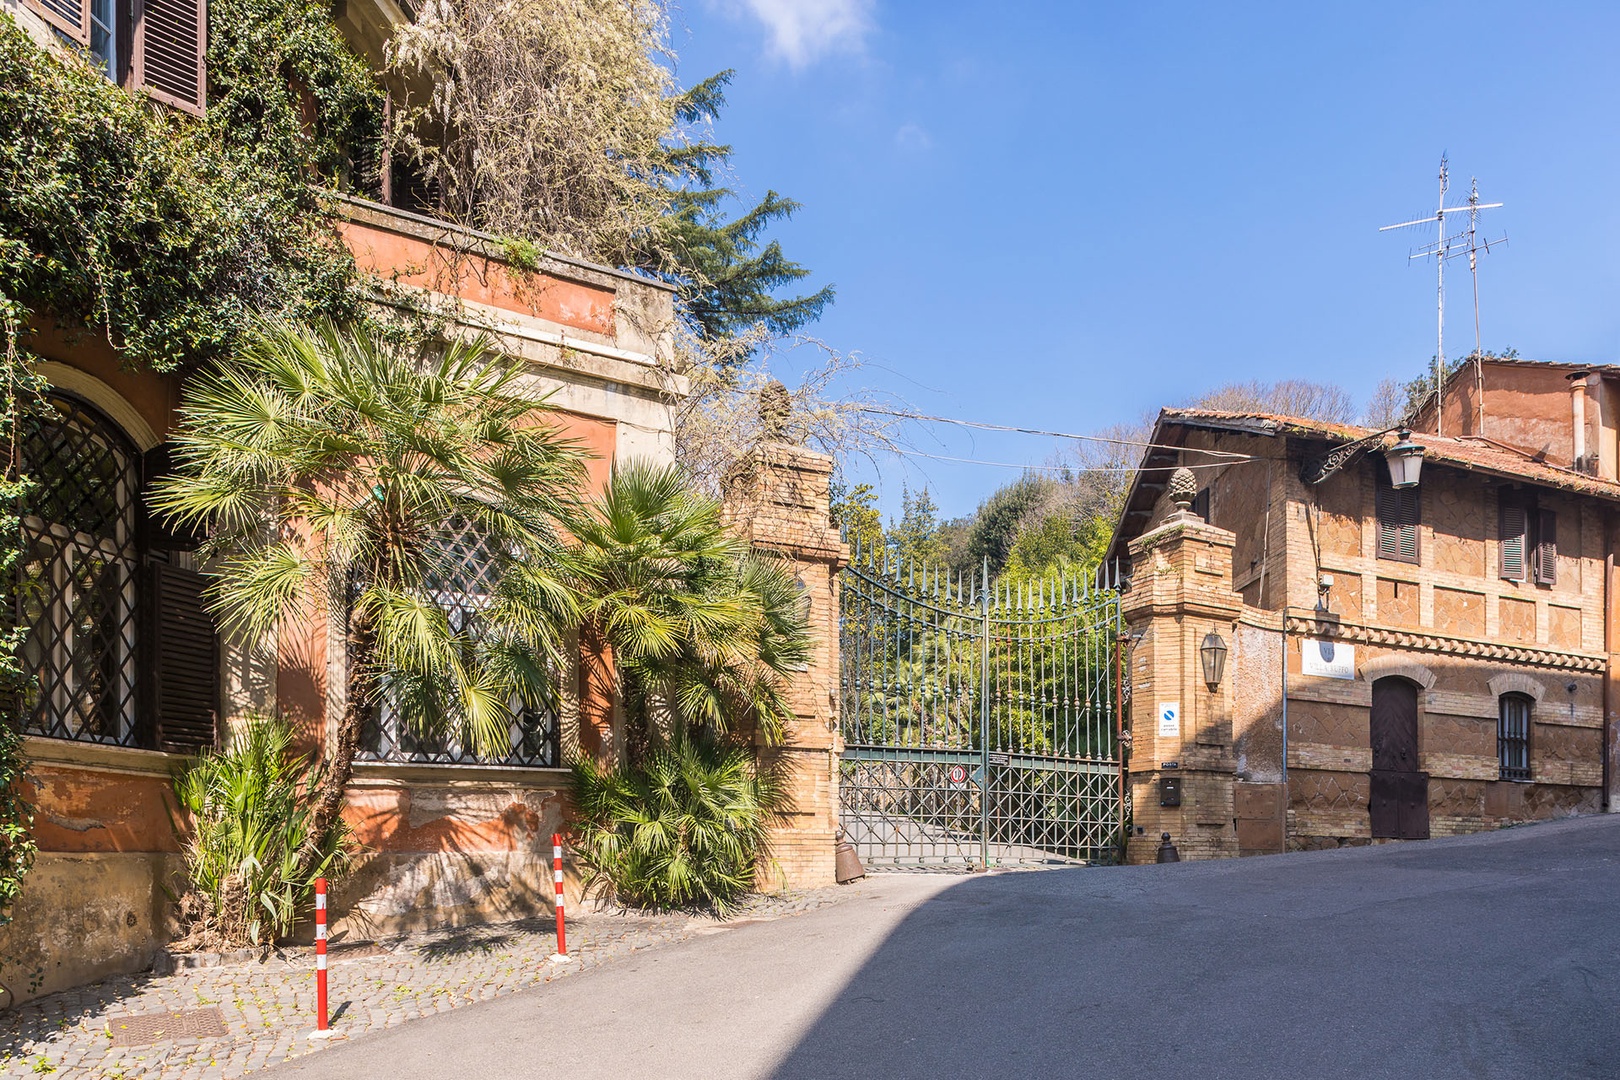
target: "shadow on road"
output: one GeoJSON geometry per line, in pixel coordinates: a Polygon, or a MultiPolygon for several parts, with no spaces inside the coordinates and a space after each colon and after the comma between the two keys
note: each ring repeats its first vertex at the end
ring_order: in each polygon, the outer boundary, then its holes
{"type": "Polygon", "coordinates": [[[1620,1063],[1620,818],[1595,818],[1422,844],[1208,863],[1000,875],[963,880],[924,903],[898,925],[775,1069],[776,1078],[888,1077],[1311,1078],[1356,1077],[1617,1077],[1620,1063]]]}

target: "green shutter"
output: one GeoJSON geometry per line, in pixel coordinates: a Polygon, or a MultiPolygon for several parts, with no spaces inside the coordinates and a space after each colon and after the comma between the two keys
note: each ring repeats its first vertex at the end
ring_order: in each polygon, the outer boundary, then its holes
{"type": "Polygon", "coordinates": [[[1537,584],[1550,585],[1556,584],[1557,551],[1556,512],[1548,510],[1540,510],[1537,515],[1537,525],[1534,555],[1534,579],[1537,584]]]}
{"type": "Polygon", "coordinates": [[[1507,492],[1501,492],[1499,504],[1499,527],[1498,534],[1499,576],[1504,580],[1526,581],[1527,509],[1518,498],[1507,492]]]}

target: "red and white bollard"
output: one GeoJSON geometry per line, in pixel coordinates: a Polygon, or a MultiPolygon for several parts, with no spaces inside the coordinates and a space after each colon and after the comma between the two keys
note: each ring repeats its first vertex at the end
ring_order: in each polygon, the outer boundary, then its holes
{"type": "Polygon", "coordinates": [[[315,924],[317,1029],[311,1033],[310,1038],[330,1038],[328,1009],[327,952],[327,880],[322,877],[315,880],[315,924]]]}
{"type": "Polygon", "coordinates": [[[553,963],[566,962],[571,959],[567,954],[565,928],[564,877],[561,834],[553,834],[553,869],[555,896],[556,930],[557,952],[550,958],[553,963]]]}

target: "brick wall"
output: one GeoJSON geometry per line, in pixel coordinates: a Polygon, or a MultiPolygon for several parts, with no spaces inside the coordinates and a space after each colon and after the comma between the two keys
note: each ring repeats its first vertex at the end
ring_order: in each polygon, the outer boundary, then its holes
{"type": "MultiPolygon", "coordinates": [[[[1502,580],[1498,573],[1496,513],[1503,483],[1438,465],[1423,472],[1417,565],[1376,558],[1375,462],[1364,458],[1314,488],[1298,478],[1307,447],[1236,435],[1195,431],[1188,440],[1196,449],[1248,453],[1252,459],[1199,473],[1214,524],[1177,519],[1166,498],[1154,509],[1152,528],[1131,544],[1133,578],[1124,602],[1131,643],[1133,861],[1151,861],[1161,832],[1170,831],[1183,858],[1278,850],[1286,820],[1286,846],[1295,849],[1369,843],[1370,707],[1373,681],[1392,674],[1419,682],[1418,766],[1429,775],[1430,835],[1446,835],[1601,808],[1604,680],[1615,664],[1605,649],[1607,508],[1593,499],[1540,491],[1540,504],[1559,515],[1557,581],[1550,585],[1502,580]],[[1497,728],[1500,696],[1511,689],[1533,696],[1530,783],[1499,780],[1497,728]],[[1354,679],[1307,677],[1301,666],[1301,641],[1326,636],[1355,651],[1354,679]],[[1210,628],[1220,632],[1230,649],[1226,684],[1212,694],[1202,684],[1196,645],[1210,628]],[[1156,734],[1156,708],[1167,701],[1182,705],[1182,734],[1171,740],[1156,734]],[[1183,783],[1182,807],[1160,807],[1158,783],[1173,760],[1183,783]],[[1205,712],[1223,711],[1228,727],[1209,739],[1205,712]],[[1285,712],[1288,742],[1286,773],[1281,749],[1285,712]]],[[[1188,463],[1212,460],[1189,452],[1188,463]]]]}
{"type": "Polygon", "coordinates": [[[780,745],[760,745],[761,764],[781,769],[788,783],[792,809],[772,831],[770,857],[760,871],[761,888],[810,888],[834,883],[834,850],[838,816],[838,761],[842,749],[836,712],[838,668],[838,572],[847,562],[847,552],[828,515],[833,459],[797,446],[776,442],[764,444],[732,485],[727,498],[727,517],[758,549],[787,560],[801,583],[815,640],[810,663],[795,678],[788,693],[796,714],[780,745]]]}

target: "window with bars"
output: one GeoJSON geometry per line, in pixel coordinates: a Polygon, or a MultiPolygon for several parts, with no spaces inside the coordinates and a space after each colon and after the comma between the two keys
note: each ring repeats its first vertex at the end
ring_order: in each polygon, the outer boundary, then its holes
{"type": "Polygon", "coordinates": [[[1499,703],[1498,745],[1500,778],[1506,780],[1530,780],[1529,740],[1532,699],[1526,695],[1511,693],[1500,696],[1499,703]]]}
{"type": "MultiPolygon", "coordinates": [[[[146,548],[152,525],[142,520],[140,498],[146,469],[143,458],[111,420],[79,398],[53,390],[42,413],[24,417],[18,424],[19,468],[36,483],[20,518],[21,553],[7,593],[7,613],[24,632],[18,653],[28,677],[14,704],[28,733],[47,737],[188,752],[216,744],[219,701],[218,649],[214,623],[203,601],[204,579],[181,554],[154,558],[146,548]]],[[[190,545],[172,543],[173,552],[190,545]]]]}
{"type": "MultiPolygon", "coordinates": [[[[528,707],[518,700],[511,701],[505,752],[480,756],[473,747],[461,744],[453,735],[413,732],[403,721],[396,708],[385,698],[373,713],[362,734],[361,760],[477,766],[554,767],[560,764],[558,709],[554,700],[541,709],[528,707]]],[[[480,615],[492,603],[497,555],[488,537],[472,522],[463,519],[451,522],[438,544],[438,566],[427,577],[428,596],[444,611],[453,630],[477,636],[480,615]]]]}
{"type": "Polygon", "coordinates": [[[140,559],[137,542],[138,455],[120,431],[87,404],[65,395],[51,395],[45,415],[27,417],[18,425],[20,469],[37,483],[21,520],[21,554],[12,583],[12,614],[25,634],[19,653],[30,679],[18,705],[27,732],[53,737],[132,745],[140,743],[136,696],[140,559]]]}

